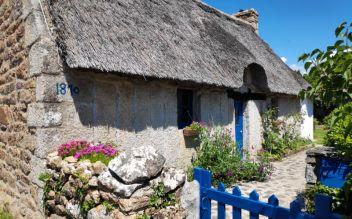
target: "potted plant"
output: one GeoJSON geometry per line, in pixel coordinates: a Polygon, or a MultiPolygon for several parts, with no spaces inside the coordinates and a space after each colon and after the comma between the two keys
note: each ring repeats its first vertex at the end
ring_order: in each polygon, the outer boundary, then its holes
{"type": "Polygon", "coordinates": [[[201,122],[197,122],[193,121],[189,126],[186,126],[183,130],[183,135],[186,137],[191,137],[198,136],[202,130],[204,128],[205,124],[201,122]]]}

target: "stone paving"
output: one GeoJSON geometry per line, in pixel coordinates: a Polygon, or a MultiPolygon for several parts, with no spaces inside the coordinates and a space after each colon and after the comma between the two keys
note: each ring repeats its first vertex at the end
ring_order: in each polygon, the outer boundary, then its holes
{"type": "MultiPolygon", "coordinates": [[[[267,202],[268,197],[275,194],[279,200],[280,206],[288,208],[290,204],[296,197],[299,192],[304,190],[305,186],[305,165],[306,151],[301,151],[301,152],[286,158],[279,162],[273,162],[274,170],[272,176],[268,181],[262,182],[256,182],[240,183],[239,186],[241,190],[243,195],[248,197],[249,193],[254,189],[258,192],[261,201],[267,202]]],[[[217,212],[216,202],[212,202],[212,218],[216,218],[217,212]]],[[[231,207],[227,205],[227,218],[231,218],[231,207]]],[[[243,213],[243,218],[247,218],[249,214],[243,213]]],[[[231,192],[232,189],[228,188],[228,192],[231,192]]]]}

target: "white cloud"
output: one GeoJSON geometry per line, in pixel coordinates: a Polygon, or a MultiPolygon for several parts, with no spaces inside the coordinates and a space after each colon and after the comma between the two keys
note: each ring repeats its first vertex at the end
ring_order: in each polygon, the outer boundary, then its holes
{"type": "Polygon", "coordinates": [[[306,74],[307,73],[303,66],[300,66],[296,64],[291,64],[289,67],[293,70],[297,71],[297,70],[301,72],[302,74],[306,74]]]}
{"type": "Polygon", "coordinates": [[[281,59],[285,64],[287,62],[287,58],[285,57],[281,57],[281,59]]]}

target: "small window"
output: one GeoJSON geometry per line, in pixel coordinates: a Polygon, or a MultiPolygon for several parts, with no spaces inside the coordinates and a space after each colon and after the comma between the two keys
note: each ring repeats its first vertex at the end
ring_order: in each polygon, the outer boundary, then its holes
{"type": "Polygon", "coordinates": [[[181,129],[191,124],[193,120],[193,96],[194,92],[191,90],[179,89],[177,90],[177,94],[178,122],[178,128],[181,129]]]}
{"type": "Polygon", "coordinates": [[[278,98],[274,97],[272,98],[271,99],[271,103],[270,107],[273,108],[278,108],[278,98]]]}

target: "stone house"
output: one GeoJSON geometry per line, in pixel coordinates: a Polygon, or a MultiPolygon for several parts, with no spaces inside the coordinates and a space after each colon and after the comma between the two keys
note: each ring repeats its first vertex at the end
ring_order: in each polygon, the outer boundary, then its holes
{"type": "Polygon", "coordinates": [[[193,121],[203,121],[210,125],[221,125],[230,128],[238,145],[254,153],[261,147],[261,113],[271,106],[278,106],[281,116],[300,111],[305,113],[302,129],[302,136],[312,138],[312,109],[310,101],[300,101],[297,94],[309,86],[302,76],[291,70],[257,34],[258,14],[253,10],[247,10],[233,16],[227,15],[196,0],[160,1],[140,0],[95,1],[91,0],[0,0],[0,200],[0,204],[7,202],[14,206],[13,211],[20,216],[37,219],[42,185],[37,179],[44,166],[44,158],[61,144],[71,139],[83,139],[91,141],[116,141],[123,150],[133,149],[137,145],[147,144],[158,148],[167,159],[168,166],[187,167],[195,151],[191,141],[183,136],[182,129],[193,121]]]}

